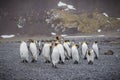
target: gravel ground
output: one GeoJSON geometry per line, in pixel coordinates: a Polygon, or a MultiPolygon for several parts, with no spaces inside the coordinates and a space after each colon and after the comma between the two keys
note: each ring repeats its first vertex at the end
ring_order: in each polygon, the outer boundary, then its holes
{"type": "Polygon", "coordinates": [[[82,59],[80,59],[80,61],[78,65],[73,64],[73,60],[65,61],[65,64],[63,65],[58,64],[58,69],[55,69],[51,67],[53,65],[44,63],[42,56],[39,56],[38,61],[37,63],[21,63],[21,61],[19,53],[19,47],[20,43],[14,42],[8,42],[0,43],[0,80],[120,80],[120,38],[83,38],[79,39],[75,39],[73,40],[80,41],[84,41],[84,40],[88,41],[90,46],[94,40],[98,40],[99,45],[100,49],[100,56],[98,60],[95,60],[93,65],[88,65],[87,61],[82,59]],[[112,50],[114,53],[114,55],[104,55],[104,52],[108,50],[112,50]]]}

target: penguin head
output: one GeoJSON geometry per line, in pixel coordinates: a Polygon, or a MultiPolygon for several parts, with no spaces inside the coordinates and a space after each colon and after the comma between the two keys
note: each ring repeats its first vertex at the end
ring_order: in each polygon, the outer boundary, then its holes
{"type": "Polygon", "coordinates": [[[66,43],[67,43],[67,40],[63,41],[66,43]]]}
{"type": "Polygon", "coordinates": [[[59,43],[55,43],[54,46],[56,47],[58,44],[59,43]]]}
{"type": "Polygon", "coordinates": [[[84,41],[83,40],[82,44],[87,44],[88,46],[88,42],[84,41]]]}
{"type": "Polygon", "coordinates": [[[99,42],[95,41],[93,42],[96,44],[99,42]]]}
{"type": "Polygon", "coordinates": [[[78,48],[79,48],[79,45],[77,44],[74,45],[78,48]]]}
{"type": "Polygon", "coordinates": [[[56,40],[60,40],[61,38],[61,36],[59,34],[57,37],[56,35],[56,40]]]}
{"type": "Polygon", "coordinates": [[[34,40],[33,39],[29,39],[29,42],[34,43],[34,40]]]}

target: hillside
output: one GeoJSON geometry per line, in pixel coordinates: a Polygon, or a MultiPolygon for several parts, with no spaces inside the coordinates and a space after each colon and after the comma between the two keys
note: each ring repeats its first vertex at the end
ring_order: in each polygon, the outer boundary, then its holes
{"type": "MultiPolygon", "coordinates": [[[[76,10],[65,12],[67,11],[61,11],[61,10],[57,5],[59,1],[59,0],[54,0],[50,1],[46,0],[9,0],[11,1],[5,0],[1,0],[0,3],[0,35],[7,34],[23,35],[50,35],[51,32],[62,33],[70,34],[83,33],[87,33],[96,32],[96,30],[100,28],[101,29],[109,31],[114,31],[119,30],[120,27],[118,26],[120,23],[116,18],[119,18],[120,16],[119,1],[115,0],[109,1],[109,3],[106,1],[102,0],[98,1],[90,0],[61,0],[63,2],[70,5],[73,5],[76,10]],[[62,28],[56,30],[52,27],[55,25],[51,24],[47,24],[46,21],[46,19],[48,15],[47,12],[52,11],[50,10],[54,10],[60,14],[62,14],[62,22],[59,23],[58,26],[62,24],[64,24],[62,28]],[[106,13],[111,17],[107,18],[101,14],[104,12],[106,13]],[[98,19],[98,17],[101,17],[101,19],[98,19]],[[106,22],[107,21],[109,22],[106,22]],[[112,23],[109,23],[110,22],[112,23]]],[[[61,19],[57,19],[58,21],[61,19]]],[[[56,21],[55,19],[54,23],[56,21]]]]}

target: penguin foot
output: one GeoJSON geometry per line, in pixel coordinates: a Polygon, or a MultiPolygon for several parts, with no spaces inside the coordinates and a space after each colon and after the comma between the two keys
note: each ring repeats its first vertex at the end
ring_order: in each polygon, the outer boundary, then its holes
{"type": "Polygon", "coordinates": [[[94,63],[91,61],[89,61],[88,64],[92,65],[94,63]]]}
{"type": "Polygon", "coordinates": [[[58,64],[64,64],[64,62],[63,61],[59,61],[58,64]]]}
{"type": "Polygon", "coordinates": [[[96,59],[98,59],[97,55],[95,58],[96,59]]]}
{"type": "Polygon", "coordinates": [[[50,63],[52,62],[48,60],[48,63],[50,63]]]}
{"type": "Polygon", "coordinates": [[[75,61],[74,64],[78,64],[78,61],[75,61]]]}
{"type": "Polygon", "coordinates": [[[26,60],[22,60],[21,63],[24,63],[25,61],[26,60]]]}
{"type": "Polygon", "coordinates": [[[54,68],[57,69],[58,68],[55,64],[54,68]]]}
{"type": "Polygon", "coordinates": [[[85,60],[88,58],[84,57],[84,61],[85,60]]]}
{"type": "Polygon", "coordinates": [[[59,61],[58,64],[61,64],[61,61],[59,61]]]}
{"type": "Polygon", "coordinates": [[[62,64],[64,64],[63,60],[61,63],[62,64]]]}
{"type": "Polygon", "coordinates": [[[72,59],[72,56],[69,58],[72,59]]]}
{"type": "Polygon", "coordinates": [[[37,62],[37,61],[38,60],[32,59],[31,63],[32,61],[32,63],[37,62]]]}
{"type": "Polygon", "coordinates": [[[23,61],[26,63],[28,63],[28,61],[26,60],[23,61]]]}
{"type": "Polygon", "coordinates": [[[46,60],[45,63],[52,63],[48,60],[46,60]]]}
{"type": "Polygon", "coordinates": [[[58,68],[56,65],[52,64],[52,67],[56,69],[58,68]]]}
{"type": "Polygon", "coordinates": [[[69,58],[67,57],[65,57],[65,60],[69,60],[69,58]]]}

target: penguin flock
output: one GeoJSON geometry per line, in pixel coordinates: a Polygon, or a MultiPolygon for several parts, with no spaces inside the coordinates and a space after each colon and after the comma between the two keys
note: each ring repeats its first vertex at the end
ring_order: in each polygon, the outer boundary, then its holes
{"type": "Polygon", "coordinates": [[[20,56],[23,63],[28,63],[30,61],[29,57],[30,55],[32,59],[31,62],[34,63],[38,61],[38,57],[41,55],[44,59],[44,62],[47,63],[52,63],[52,67],[57,68],[57,64],[65,64],[65,61],[68,60],[72,60],[73,62],[73,64],[79,64],[80,58],[83,59],[87,60],[88,62],[88,64],[93,64],[94,60],[94,59],[98,59],[99,57],[99,49],[97,41],[94,41],[90,49],[88,46],[88,43],[84,41],[84,42],[81,43],[81,42],[78,43],[73,41],[65,40],[61,41],[59,37],[56,37],[56,40],[48,41],[36,41],[35,43],[35,41],[31,39],[26,42],[25,41],[21,41],[20,48],[20,56]]]}

